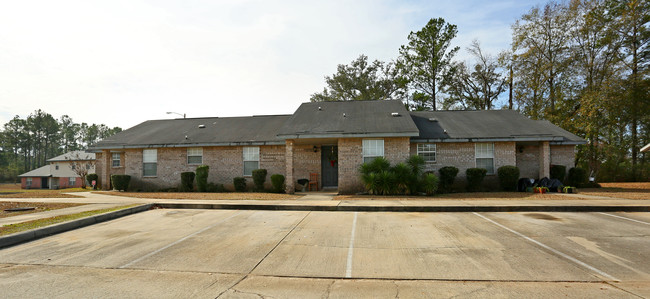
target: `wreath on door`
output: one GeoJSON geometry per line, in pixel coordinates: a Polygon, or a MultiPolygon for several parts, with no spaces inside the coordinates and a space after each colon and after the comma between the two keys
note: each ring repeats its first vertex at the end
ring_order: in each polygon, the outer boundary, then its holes
{"type": "Polygon", "coordinates": [[[328,157],[329,161],[331,166],[334,167],[338,160],[338,150],[333,147],[332,147],[328,157]]]}

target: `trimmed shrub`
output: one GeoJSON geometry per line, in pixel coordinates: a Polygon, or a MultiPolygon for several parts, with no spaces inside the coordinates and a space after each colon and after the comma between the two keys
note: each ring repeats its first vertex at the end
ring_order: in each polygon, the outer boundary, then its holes
{"type": "Polygon", "coordinates": [[[516,166],[503,166],[499,167],[497,171],[500,184],[502,189],[506,191],[516,191],[517,187],[518,179],[519,179],[520,171],[516,166]]]}
{"type": "Polygon", "coordinates": [[[569,169],[567,180],[567,185],[572,186],[580,187],[584,187],[587,184],[588,180],[587,173],[585,169],[577,167],[576,167],[569,169]]]}
{"type": "Polygon", "coordinates": [[[253,182],[255,186],[255,191],[260,192],[260,191],[264,191],[264,185],[266,178],[267,174],[267,170],[265,169],[256,169],[252,171],[252,174],[253,182]]]}
{"type": "Polygon", "coordinates": [[[122,191],[126,191],[128,189],[131,177],[128,175],[111,175],[111,180],[113,187],[114,190],[122,191]]]}
{"type": "Polygon", "coordinates": [[[451,189],[457,175],[459,171],[458,168],[451,166],[447,166],[439,169],[438,171],[440,175],[439,186],[439,188],[440,192],[444,193],[448,193],[452,191],[451,189]]]}
{"type": "Polygon", "coordinates": [[[467,187],[467,191],[470,192],[475,192],[481,190],[483,180],[486,176],[487,170],[482,168],[470,168],[466,170],[467,187]]]}
{"type": "Polygon", "coordinates": [[[285,188],[285,178],[283,175],[279,174],[274,174],[269,178],[271,178],[272,188],[273,186],[273,191],[277,193],[283,193],[285,188]]]}
{"type": "Polygon", "coordinates": [[[233,180],[234,187],[236,192],[245,192],[246,188],[246,179],[243,177],[235,177],[233,180]]]}
{"type": "Polygon", "coordinates": [[[193,191],[193,184],[195,177],[195,173],[193,172],[182,172],[181,175],[181,186],[180,190],[183,192],[189,192],[193,191]]]}
{"type": "Polygon", "coordinates": [[[422,178],[420,185],[423,191],[429,196],[433,195],[437,190],[438,188],[439,180],[437,176],[433,173],[425,173],[422,178]]]}
{"type": "Polygon", "coordinates": [[[550,170],[550,179],[557,179],[562,182],[564,182],[566,174],[566,166],[562,165],[551,165],[550,170]]]}
{"type": "Polygon", "coordinates": [[[94,186],[93,185],[93,189],[97,190],[98,179],[98,175],[96,173],[92,173],[87,175],[86,174],[86,179],[88,183],[88,185],[92,186],[92,182],[93,180],[96,181],[97,184],[94,186]]]}
{"type": "Polygon", "coordinates": [[[209,166],[207,165],[201,165],[196,168],[196,174],[197,188],[199,192],[207,192],[207,180],[209,172],[209,166]]]}

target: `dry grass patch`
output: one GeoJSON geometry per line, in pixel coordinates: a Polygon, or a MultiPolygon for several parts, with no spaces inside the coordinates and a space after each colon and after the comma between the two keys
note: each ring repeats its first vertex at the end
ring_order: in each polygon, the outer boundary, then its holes
{"type": "Polygon", "coordinates": [[[539,194],[520,192],[477,192],[475,193],[460,193],[442,194],[431,196],[387,196],[365,195],[340,195],[335,197],[334,200],[553,200],[576,199],[583,199],[585,198],[567,197],[553,193],[539,194]]]}
{"type": "Polygon", "coordinates": [[[42,189],[21,189],[21,184],[13,184],[0,184],[0,198],[79,198],[82,196],[68,195],[63,193],[78,192],[86,192],[91,191],[90,189],[74,188],[60,189],[56,190],[42,189]]]}
{"type": "Polygon", "coordinates": [[[0,202],[0,218],[2,218],[14,216],[41,212],[71,207],[85,205],[81,203],[54,203],[32,202],[0,202]],[[14,212],[8,212],[4,211],[5,209],[20,208],[21,207],[35,207],[35,210],[14,212]]]}
{"type": "Polygon", "coordinates": [[[184,199],[207,200],[294,200],[301,197],[301,195],[282,194],[274,193],[239,193],[235,192],[217,193],[182,192],[124,192],[110,191],[108,192],[103,192],[100,194],[139,198],[162,199],[184,199]]]}
{"type": "Polygon", "coordinates": [[[650,200],[650,182],[635,182],[633,183],[600,183],[602,188],[579,189],[579,194],[583,194],[597,196],[619,198],[641,200],[650,200]]]}

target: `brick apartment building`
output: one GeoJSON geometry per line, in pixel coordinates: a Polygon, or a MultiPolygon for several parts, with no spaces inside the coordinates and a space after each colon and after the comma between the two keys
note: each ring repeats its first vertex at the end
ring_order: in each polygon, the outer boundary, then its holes
{"type": "Polygon", "coordinates": [[[586,143],[583,139],[543,120],[531,120],[513,110],[409,112],[400,101],[354,101],[339,102],[304,103],[291,115],[277,115],[244,117],[175,119],[147,121],[99,142],[90,149],[97,157],[97,171],[101,186],[105,189],[111,188],[108,183],[112,174],[126,174],[131,176],[132,189],[152,190],[179,186],[181,172],[194,171],[198,165],[210,165],[208,181],[224,185],[231,190],[233,177],[250,177],[253,169],[267,169],[268,175],[281,174],[286,177],[287,192],[293,192],[298,179],[308,179],[311,172],[319,174],[319,188],[334,187],[342,194],[355,193],[363,190],[357,168],[364,162],[379,156],[385,157],[393,164],[403,162],[412,154],[425,157],[427,170],[435,171],[444,166],[459,167],[459,176],[463,177],[466,169],[474,167],[486,168],[492,178],[500,166],[514,165],[520,168],[522,177],[539,178],[549,176],[550,165],[555,164],[573,167],[575,145],[586,143]]]}
{"type": "Polygon", "coordinates": [[[82,185],[82,180],[72,168],[73,163],[75,166],[86,167],[89,173],[96,172],[94,162],[95,158],[95,154],[82,151],[72,151],[52,158],[45,161],[49,164],[20,175],[22,189],[48,189],[71,188],[80,188],[82,185]]]}

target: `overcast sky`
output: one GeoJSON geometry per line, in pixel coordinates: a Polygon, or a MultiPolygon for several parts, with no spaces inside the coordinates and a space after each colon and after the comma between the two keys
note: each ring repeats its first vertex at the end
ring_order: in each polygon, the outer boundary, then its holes
{"type": "Polygon", "coordinates": [[[388,61],[397,58],[399,46],[406,44],[409,32],[419,30],[432,18],[441,17],[458,27],[458,35],[454,43],[462,48],[457,57],[462,60],[469,59],[466,48],[473,39],[478,39],[487,51],[495,54],[510,45],[510,25],[539,1],[496,0],[424,1],[304,1],[233,0],[215,1],[112,0],[108,1],[22,0],[0,2],[0,125],[17,115],[23,118],[39,108],[58,118],[67,113],[75,122],[101,123],[126,129],[146,120],[171,118],[167,111],[186,113],[188,117],[290,114],[303,102],[308,102],[310,95],[323,89],[325,75],[334,74],[337,64],[348,64],[362,53],[373,59],[388,61]]]}

